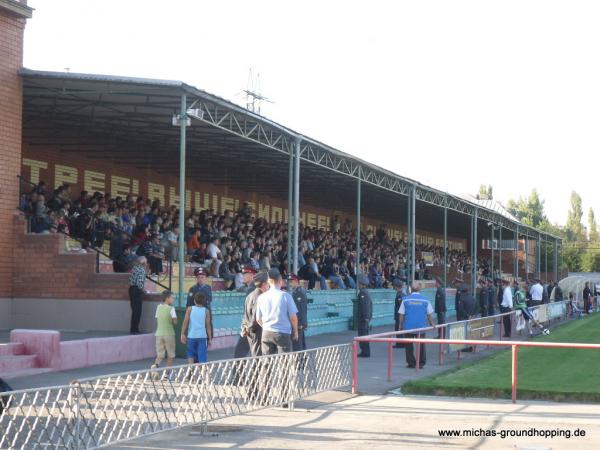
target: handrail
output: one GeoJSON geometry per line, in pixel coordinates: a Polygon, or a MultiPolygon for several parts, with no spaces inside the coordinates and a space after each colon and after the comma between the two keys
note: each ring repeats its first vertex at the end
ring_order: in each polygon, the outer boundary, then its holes
{"type": "Polygon", "coordinates": [[[512,403],[516,403],[518,375],[517,370],[517,359],[519,347],[561,348],[584,349],[593,349],[600,350],[600,344],[567,343],[551,342],[509,341],[496,341],[461,339],[445,339],[441,343],[439,339],[423,338],[378,338],[372,339],[364,337],[356,337],[353,343],[353,372],[352,393],[357,393],[357,366],[358,342],[377,342],[398,343],[416,343],[417,347],[422,344],[449,344],[473,346],[482,345],[511,347],[512,351],[511,383],[512,397],[512,403]]]}

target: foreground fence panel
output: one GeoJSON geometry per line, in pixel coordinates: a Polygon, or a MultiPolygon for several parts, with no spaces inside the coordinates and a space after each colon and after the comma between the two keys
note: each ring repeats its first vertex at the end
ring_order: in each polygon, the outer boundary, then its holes
{"type": "Polygon", "coordinates": [[[352,379],[352,353],[350,343],[291,353],[233,360],[228,360],[171,368],[147,370],[79,380],[67,386],[9,392],[0,397],[0,448],[45,449],[72,449],[95,448],[187,425],[197,424],[287,403],[291,408],[295,400],[328,390],[349,386],[352,379]]]}

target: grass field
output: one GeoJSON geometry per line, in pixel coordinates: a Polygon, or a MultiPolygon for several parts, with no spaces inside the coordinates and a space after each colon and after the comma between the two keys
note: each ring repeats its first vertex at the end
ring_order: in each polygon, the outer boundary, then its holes
{"type": "MultiPolygon", "coordinates": [[[[588,350],[529,348],[520,348],[518,356],[518,399],[543,399],[557,401],[569,401],[600,402],[600,350],[588,350]]],[[[409,382],[402,386],[402,392],[413,394],[440,395],[471,397],[511,398],[511,355],[510,350],[503,350],[479,362],[463,365],[433,377],[409,382]]],[[[589,317],[571,322],[552,331],[549,336],[537,337],[538,341],[555,342],[600,343],[600,314],[596,313],[589,317]]]]}

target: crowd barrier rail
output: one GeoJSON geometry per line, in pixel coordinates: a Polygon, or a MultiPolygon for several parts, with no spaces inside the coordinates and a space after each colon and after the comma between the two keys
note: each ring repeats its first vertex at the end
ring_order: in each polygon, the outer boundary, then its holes
{"type": "Polygon", "coordinates": [[[152,369],[77,380],[68,385],[47,388],[12,391],[0,394],[0,448],[21,449],[82,449],[97,448],[189,425],[201,425],[204,431],[209,421],[285,404],[292,409],[296,400],[324,391],[350,386],[352,378],[351,367],[351,343],[296,352],[250,358],[226,360],[168,368],[152,369]]]}
{"type": "MultiPolygon", "coordinates": [[[[438,345],[438,364],[443,366],[445,355],[455,352],[459,360],[466,347],[471,347],[470,351],[476,352],[477,348],[503,345],[509,346],[521,341],[506,340],[504,336],[504,318],[509,316],[511,336],[524,331],[526,337],[528,332],[526,322],[519,309],[505,313],[436,325],[417,329],[394,331],[357,337],[353,339],[353,382],[352,389],[355,394],[358,389],[358,348],[360,342],[379,343],[387,343],[387,380],[392,381],[394,344],[417,343],[414,350],[416,362],[415,370],[420,371],[420,345],[428,343],[438,345]],[[420,336],[432,331],[437,332],[439,337],[433,339],[427,339],[420,336]],[[408,334],[418,336],[415,338],[401,337],[408,334]],[[497,335],[497,340],[493,339],[497,335]]],[[[568,300],[534,306],[529,308],[535,320],[545,324],[567,320],[570,312],[568,300]]]]}

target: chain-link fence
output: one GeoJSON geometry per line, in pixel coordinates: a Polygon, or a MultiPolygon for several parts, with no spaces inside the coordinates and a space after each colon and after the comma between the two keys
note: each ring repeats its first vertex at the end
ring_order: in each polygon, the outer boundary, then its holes
{"type": "Polygon", "coordinates": [[[192,424],[199,424],[268,407],[287,405],[292,408],[295,400],[328,390],[349,386],[352,379],[352,355],[350,343],[298,352],[167,368],[139,371],[74,381],[68,386],[7,392],[0,399],[0,449],[73,449],[96,448],[139,437],[192,424]]]}

